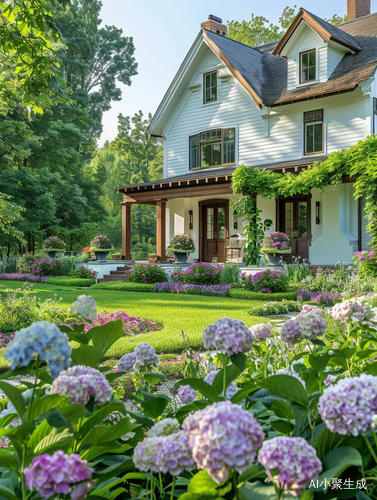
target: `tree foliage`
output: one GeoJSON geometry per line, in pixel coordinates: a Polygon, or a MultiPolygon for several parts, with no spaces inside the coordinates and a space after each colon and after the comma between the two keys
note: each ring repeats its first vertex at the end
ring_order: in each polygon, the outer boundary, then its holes
{"type": "MultiPolygon", "coordinates": [[[[278,24],[271,23],[265,16],[258,16],[253,13],[252,12],[250,21],[244,20],[240,21],[228,21],[228,37],[250,46],[257,46],[280,40],[289,26],[296,16],[296,4],[293,8],[286,6],[279,19],[278,24]]],[[[346,20],[346,16],[342,17],[336,14],[330,19],[324,19],[328,22],[334,25],[338,25],[346,20]]]]}

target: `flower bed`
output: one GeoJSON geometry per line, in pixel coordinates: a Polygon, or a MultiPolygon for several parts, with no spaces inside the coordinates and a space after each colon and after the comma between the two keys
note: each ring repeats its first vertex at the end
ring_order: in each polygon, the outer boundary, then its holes
{"type": "Polygon", "coordinates": [[[122,321],[123,330],[125,335],[132,334],[140,334],[146,332],[151,332],[155,330],[157,326],[155,322],[151,322],[146,318],[141,318],[138,316],[131,316],[123,311],[119,310],[109,313],[105,310],[97,314],[97,319],[91,323],[85,323],[85,332],[89,331],[92,327],[103,325],[110,322],[120,320],[122,321]]]}
{"type": "Polygon", "coordinates": [[[0,275],[0,280],[12,280],[34,282],[44,282],[49,278],[53,276],[51,275],[41,276],[37,276],[33,274],[11,273],[3,273],[1,274],[0,275]]]}
{"type": "Polygon", "coordinates": [[[148,284],[152,283],[163,282],[167,280],[167,275],[164,270],[160,267],[156,265],[148,265],[146,266],[141,264],[136,266],[131,270],[126,270],[125,274],[127,282],[132,283],[143,283],[148,284]]]}
{"type": "Polygon", "coordinates": [[[197,295],[218,296],[228,296],[231,285],[196,285],[173,281],[174,282],[170,282],[156,283],[153,291],[161,293],[184,293],[197,295]]]}
{"type": "Polygon", "coordinates": [[[194,285],[216,285],[220,283],[220,272],[223,266],[219,265],[218,266],[208,263],[204,262],[201,262],[190,265],[184,272],[183,275],[183,282],[194,285]]]}
{"type": "Polygon", "coordinates": [[[64,265],[63,261],[59,259],[51,259],[47,258],[45,259],[36,260],[32,267],[32,273],[37,276],[55,276],[61,274],[61,270],[63,269],[64,265]]]}
{"type": "Polygon", "coordinates": [[[342,300],[342,295],[338,292],[312,292],[308,290],[301,289],[297,291],[297,297],[299,301],[306,302],[317,302],[321,305],[328,306],[334,305],[338,301],[342,300]]]}

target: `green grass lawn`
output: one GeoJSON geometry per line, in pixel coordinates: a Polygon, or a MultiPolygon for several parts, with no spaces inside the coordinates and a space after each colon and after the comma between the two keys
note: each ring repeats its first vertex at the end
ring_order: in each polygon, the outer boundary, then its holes
{"type": "MultiPolygon", "coordinates": [[[[248,312],[250,308],[261,305],[261,301],[251,301],[222,297],[213,297],[188,295],[130,292],[90,289],[77,289],[41,284],[32,284],[35,295],[43,300],[48,299],[58,300],[62,298],[59,303],[60,307],[69,308],[80,294],[92,295],[97,303],[98,311],[104,310],[111,312],[120,309],[130,315],[143,317],[162,325],[162,329],[152,333],[147,333],[137,337],[126,337],[115,344],[109,353],[113,357],[120,358],[124,353],[132,352],[135,346],[142,341],[150,343],[158,353],[181,353],[185,348],[185,339],[180,335],[182,331],[189,338],[189,344],[193,349],[198,350],[202,348],[202,342],[201,335],[206,326],[225,316],[241,320],[249,327],[254,324],[267,321],[262,318],[249,316],[248,312]]],[[[22,282],[12,281],[0,281],[0,292],[7,288],[14,289],[22,287],[22,282]]]]}

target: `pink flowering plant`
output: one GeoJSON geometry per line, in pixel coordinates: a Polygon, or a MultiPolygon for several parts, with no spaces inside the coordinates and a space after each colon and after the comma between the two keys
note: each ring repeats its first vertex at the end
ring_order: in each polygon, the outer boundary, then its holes
{"type": "Polygon", "coordinates": [[[262,271],[248,277],[245,281],[245,289],[248,290],[259,293],[282,293],[287,292],[288,288],[289,282],[288,276],[282,271],[276,270],[265,270],[267,271],[262,271]]]}
{"type": "Polygon", "coordinates": [[[50,277],[51,276],[56,276],[61,274],[64,267],[64,262],[60,259],[50,259],[48,258],[44,259],[36,260],[32,266],[32,275],[42,277],[46,276],[50,277]]]}
{"type": "Polygon", "coordinates": [[[165,271],[161,267],[157,265],[143,265],[141,264],[136,266],[131,270],[126,270],[126,278],[127,282],[136,283],[153,283],[151,284],[159,283],[167,281],[167,275],[165,271]]]}
{"type": "Polygon", "coordinates": [[[191,253],[195,252],[195,246],[194,242],[192,238],[186,234],[181,234],[183,235],[178,235],[171,239],[168,249],[169,252],[184,253],[191,253]]]}
{"type": "Polygon", "coordinates": [[[353,259],[359,273],[363,276],[370,276],[377,277],[377,249],[373,249],[369,251],[360,251],[353,254],[353,259]]]}
{"type": "Polygon", "coordinates": [[[66,245],[65,242],[56,236],[49,236],[43,243],[43,250],[46,251],[63,251],[63,253],[66,249],[66,245]]]}
{"type": "Polygon", "coordinates": [[[113,248],[113,245],[109,239],[106,235],[97,235],[90,243],[90,248],[92,252],[106,252],[113,248]]]}
{"type": "Polygon", "coordinates": [[[289,237],[285,233],[281,232],[272,232],[265,236],[263,240],[260,244],[262,253],[279,254],[289,254],[293,251],[289,245],[289,237]]]}
{"type": "Polygon", "coordinates": [[[191,265],[184,271],[183,276],[183,282],[188,284],[199,285],[215,285],[220,284],[220,273],[223,265],[215,265],[208,263],[204,262],[200,262],[191,265]]]}

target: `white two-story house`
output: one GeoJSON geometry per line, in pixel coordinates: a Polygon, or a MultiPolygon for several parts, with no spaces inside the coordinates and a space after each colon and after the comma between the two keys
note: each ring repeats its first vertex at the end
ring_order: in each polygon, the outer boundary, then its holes
{"type": "MultiPolygon", "coordinates": [[[[196,252],[189,257],[203,261],[224,260],[226,237],[242,231],[242,220],[237,220],[233,213],[232,173],[241,164],[260,169],[271,169],[277,172],[299,172],[317,161],[323,161],[332,152],[350,147],[376,131],[377,13],[370,15],[370,0],[348,0],[348,22],[336,27],[302,9],[280,41],[253,48],[228,38],[226,27],[219,18],[212,16],[201,25],[201,29],[151,121],[148,132],[162,141],[164,150],[164,174],[161,180],[117,189],[123,193],[123,256],[130,260],[130,225],[132,204],[149,204],[157,206],[157,253],[164,258],[167,243],[174,235],[187,233],[195,240],[196,252]]],[[[312,264],[332,265],[339,261],[351,261],[353,252],[366,247],[368,241],[362,201],[354,199],[352,179],[345,179],[342,185],[321,190],[313,189],[310,195],[269,200],[257,198],[263,217],[274,221],[270,231],[284,231],[290,238],[294,255],[309,259],[312,264]]]]}

